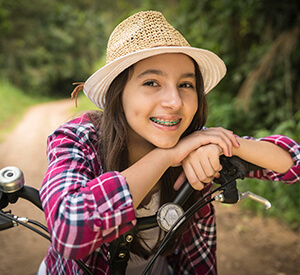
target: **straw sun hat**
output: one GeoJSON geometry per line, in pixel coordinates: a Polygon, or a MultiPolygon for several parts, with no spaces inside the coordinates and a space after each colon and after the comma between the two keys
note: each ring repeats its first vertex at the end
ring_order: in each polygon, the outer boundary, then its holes
{"type": "Polygon", "coordinates": [[[108,41],[106,59],[106,65],[101,68],[88,78],[83,87],[83,90],[87,97],[99,108],[103,109],[105,95],[111,83],[122,71],[141,60],[156,55],[166,53],[182,53],[191,57],[198,63],[204,82],[205,94],[212,90],[224,76],[226,72],[226,68],[222,60],[215,54],[207,50],[191,47],[184,37],[174,28],[169,24],[161,13],[156,11],[146,11],[134,14],[119,24],[112,33],[108,41]]]}

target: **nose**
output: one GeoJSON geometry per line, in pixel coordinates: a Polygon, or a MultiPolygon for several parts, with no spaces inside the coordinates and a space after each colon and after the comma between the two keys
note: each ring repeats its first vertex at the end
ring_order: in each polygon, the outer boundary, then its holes
{"type": "Polygon", "coordinates": [[[167,86],[162,92],[161,104],[164,108],[168,108],[174,110],[176,110],[182,107],[183,105],[182,97],[181,96],[178,87],[174,86],[167,86]]]}

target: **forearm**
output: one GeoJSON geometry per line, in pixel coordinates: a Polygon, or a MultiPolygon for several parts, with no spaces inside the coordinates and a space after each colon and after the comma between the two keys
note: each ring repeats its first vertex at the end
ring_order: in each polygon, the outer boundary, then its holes
{"type": "Polygon", "coordinates": [[[171,165],[170,158],[166,150],[156,148],[125,170],[120,173],[126,178],[126,179],[131,195],[132,195],[134,208],[137,208],[138,206],[144,198],[155,185],[167,169],[171,165]]]}
{"type": "MultiPolygon", "coordinates": [[[[201,176],[195,175],[191,170],[197,169],[199,166],[197,153],[193,152],[205,145],[214,144],[218,145],[226,156],[231,155],[233,146],[238,146],[234,134],[230,131],[220,128],[212,128],[201,131],[196,131],[180,140],[176,146],[167,149],[155,148],[135,162],[137,158],[133,158],[132,165],[120,173],[125,177],[132,195],[134,208],[136,208],[143,199],[156,184],[167,169],[171,166],[180,166],[184,160],[189,163],[188,168],[183,168],[188,179],[195,189],[200,189],[204,186],[201,181],[201,176]],[[192,153],[193,157],[186,159],[192,153]]],[[[216,167],[217,171],[220,167],[216,167]]]]}
{"type": "Polygon", "coordinates": [[[233,147],[233,154],[247,161],[267,169],[272,170],[279,173],[284,173],[288,171],[293,165],[293,161],[289,153],[285,150],[279,146],[273,143],[266,141],[260,141],[241,138],[238,138],[238,142],[240,143],[240,147],[237,148],[233,147]]]}

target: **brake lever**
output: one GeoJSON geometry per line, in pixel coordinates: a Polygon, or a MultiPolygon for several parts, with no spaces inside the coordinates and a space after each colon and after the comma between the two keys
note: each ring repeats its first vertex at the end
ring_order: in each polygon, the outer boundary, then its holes
{"type": "Polygon", "coordinates": [[[255,201],[264,205],[264,206],[266,210],[270,208],[271,208],[271,203],[266,199],[265,198],[258,195],[252,192],[248,191],[244,192],[239,192],[239,201],[243,200],[248,197],[249,198],[255,201]]]}
{"type": "Polygon", "coordinates": [[[224,188],[222,188],[223,192],[213,197],[217,201],[224,203],[228,203],[233,204],[245,199],[247,197],[251,199],[264,205],[266,210],[271,207],[271,203],[266,199],[260,196],[249,191],[243,192],[239,192],[236,186],[236,179],[244,179],[246,173],[252,170],[258,170],[263,169],[260,167],[245,161],[237,157],[228,158],[224,156],[220,156],[220,161],[223,167],[222,171],[220,172],[220,176],[218,179],[214,179],[214,182],[218,183],[224,186],[224,188]]]}
{"type": "Polygon", "coordinates": [[[222,188],[221,187],[222,192],[214,197],[215,201],[218,201],[224,203],[233,204],[239,202],[239,193],[236,186],[236,179],[244,179],[246,172],[246,167],[240,159],[232,158],[228,158],[224,156],[220,156],[220,162],[223,168],[220,172],[219,178],[215,178],[214,181],[216,183],[221,184],[222,188]]]}

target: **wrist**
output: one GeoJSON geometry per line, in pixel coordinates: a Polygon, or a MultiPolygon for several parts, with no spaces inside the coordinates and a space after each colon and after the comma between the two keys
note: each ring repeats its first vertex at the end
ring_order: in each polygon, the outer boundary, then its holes
{"type": "Polygon", "coordinates": [[[236,137],[236,139],[239,144],[239,146],[238,147],[232,146],[232,154],[233,156],[237,156],[240,157],[245,145],[245,142],[246,140],[242,138],[238,137],[236,137]]]}
{"type": "Polygon", "coordinates": [[[160,162],[164,166],[168,167],[166,169],[172,165],[173,163],[174,157],[172,151],[173,150],[161,148],[156,148],[151,152],[156,155],[157,162],[160,162]]]}

